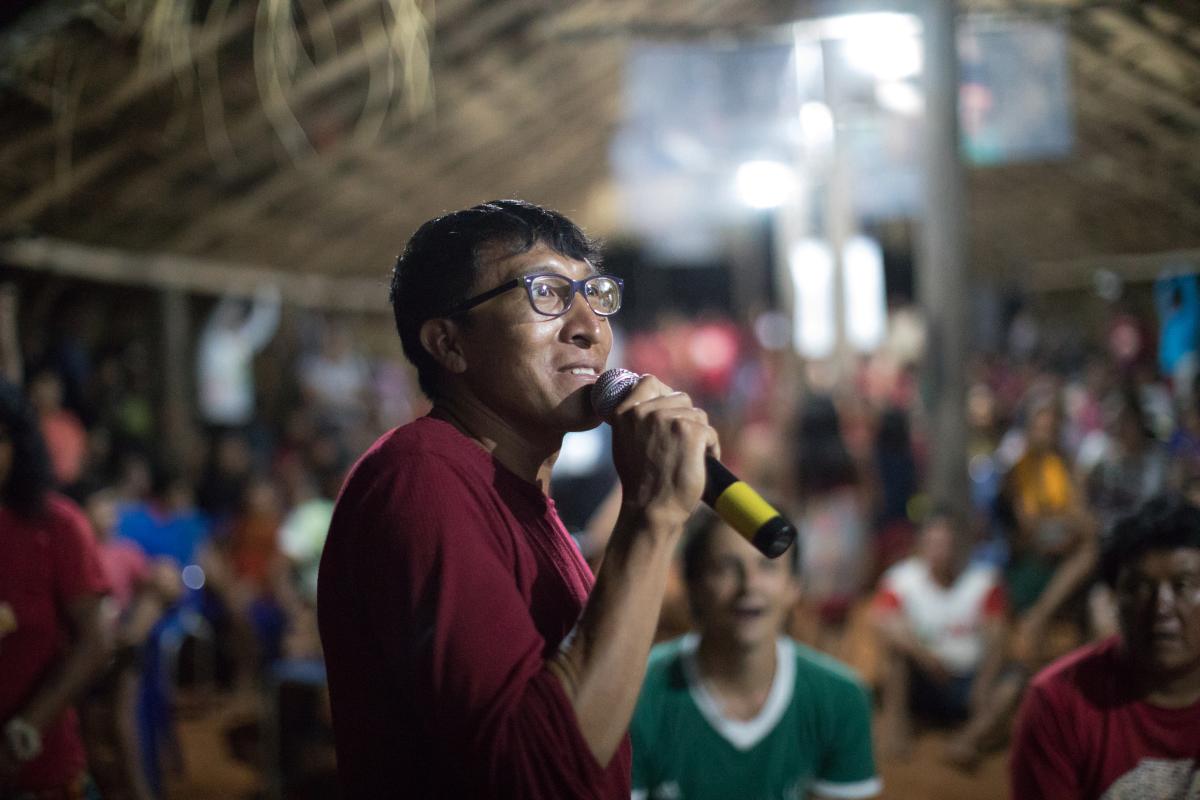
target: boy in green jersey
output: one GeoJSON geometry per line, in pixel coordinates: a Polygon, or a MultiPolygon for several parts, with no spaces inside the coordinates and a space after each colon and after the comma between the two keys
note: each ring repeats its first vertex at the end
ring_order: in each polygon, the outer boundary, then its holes
{"type": "Polygon", "coordinates": [[[684,576],[698,632],[661,644],[653,650],[631,729],[634,751],[633,800],[803,800],[807,798],[869,798],[879,796],[882,786],[875,769],[871,746],[870,707],[864,688],[847,667],[781,635],[784,622],[799,593],[794,552],[769,561],[713,515],[703,517],[684,549],[684,576]]]}

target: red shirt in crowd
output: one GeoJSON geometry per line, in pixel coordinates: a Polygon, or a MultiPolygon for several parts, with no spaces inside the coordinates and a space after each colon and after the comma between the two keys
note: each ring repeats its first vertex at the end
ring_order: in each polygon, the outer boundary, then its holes
{"type": "MultiPolygon", "coordinates": [[[[104,594],[108,588],[89,523],[79,508],[65,497],[50,495],[45,512],[35,521],[18,516],[0,505],[0,724],[16,715],[64,653],[69,641],[68,605],[84,596],[104,594]]],[[[69,708],[57,721],[41,732],[43,748],[41,755],[21,768],[16,780],[16,788],[23,790],[47,789],[64,786],[86,771],[86,761],[75,710],[69,708]]]]}
{"type": "Polygon", "coordinates": [[[1157,708],[1131,695],[1134,682],[1117,637],[1072,652],[1042,671],[1034,680],[1021,708],[1012,754],[1012,796],[1021,800],[1072,800],[1076,798],[1188,798],[1200,779],[1200,703],[1182,709],[1157,708]]]}
{"type": "Polygon", "coordinates": [[[517,477],[451,425],[426,416],[383,436],[354,466],[338,500],[320,568],[318,610],[328,674],[340,777],[349,798],[621,798],[629,798],[631,755],[627,737],[609,765],[598,764],[578,729],[572,706],[559,681],[545,666],[576,624],[592,584],[592,575],[560,522],[552,502],[536,486],[517,477]]]}

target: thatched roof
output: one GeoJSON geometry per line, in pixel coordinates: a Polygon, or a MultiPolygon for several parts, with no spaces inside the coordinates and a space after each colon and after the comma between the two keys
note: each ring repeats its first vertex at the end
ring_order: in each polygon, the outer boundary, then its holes
{"type": "MultiPolygon", "coordinates": [[[[109,9],[138,3],[33,2],[0,31],[0,237],[33,234],[89,247],[202,260],[158,263],[158,269],[199,275],[209,263],[214,290],[229,278],[223,267],[246,265],[292,273],[378,279],[415,225],[435,214],[497,196],[520,196],[562,209],[596,230],[613,232],[608,147],[619,122],[623,57],[635,37],[694,37],[795,19],[819,10],[811,3],[727,0],[589,0],[564,4],[539,0],[335,1],[202,3],[186,19],[157,20],[155,49],[145,47],[147,32],[109,9]],[[290,5],[311,13],[311,37],[284,79],[255,70],[256,12],[290,5]],[[270,102],[274,90],[287,104],[270,102]]],[[[1069,31],[1076,143],[1073,155],[1063,161],[973,169],[970,174],[971,257],[983,269],[1009,270],[1043,262],[1200,247],[1200,2],[970,1],[966,10],[1062,17],[1069,31]]]]}

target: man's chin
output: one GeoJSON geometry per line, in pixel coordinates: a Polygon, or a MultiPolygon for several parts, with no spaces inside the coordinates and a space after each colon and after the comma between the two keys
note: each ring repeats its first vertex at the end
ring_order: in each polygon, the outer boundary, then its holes
{"type": "Polygon", "coordinates": [[[558,411],[566,423],[566,430],[573,432],[590,430],[599,426],[602,421],[593,408],[590,399],[590,386],[586,386],[569,395],[559,404],[558,411]]]}

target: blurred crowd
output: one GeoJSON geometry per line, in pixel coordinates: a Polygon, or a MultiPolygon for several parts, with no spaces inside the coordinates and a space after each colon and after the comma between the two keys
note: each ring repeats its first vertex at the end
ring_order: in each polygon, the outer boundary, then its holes
{"type": "MultiPolygon", "coordinates": [[[[723,461],[790,514],[800,528],[802,592],[786,624],[792,637],[853,664],[875,688],[883,752],[904,752],[915,724],[963,726],[946,758],[968,770],[990,749],[1001,745],[1028,678],[1058,654],[1117,630],[1112,595],[1095,576],[1098,552],[1115,522],[1167,488],[1200,499],[1200,392],[1196,388],[1200,306],[1195,275],[1170,275],[1156,286],[1157,316],[1114,311],[1101,338],[1067,360],[1039,339],[1032,314],[1013,316],[1005,345],[970,362],[967,407],[970,498],[935,507],[924,493],[928,442],[918,375],[922,336],[915,312],[895,308],[888,343],[837,370],[802,364],[772,333],[771,319],[744,326],[725,318],[664,318],[654,329],[624,336],[623,364],[689,393],[722,433],[723,461]]],[[[315,627],[316,573],[336,494],[347,469],[379,434],[424,412],[405,365],[363,356],[345,323],[325,319],[284,367],[286,412],[268,419],[256,405],[256,359],[280,328],[279,291],[265,288],[250,300],[223,298],[206,313],[194,344],[195,426],[165,430],[151,339],[96,344],[72,336],[69,324],[45,330],[18,329],[18,295],[9,287],[0,292],[0,345],[7,392],[0,434],[24,447],[0,469],[1,506],[19,515],[21,481],[41,482],[52,502],[70,504],[62,519],[85,528],[97,563],[64,567],[65,597],[107,596],[102,608],[43,632],[52,641],[40,662],[27,665],[31,686],[87,645],[95,668],[75,683],[90,777],[76,796],[149,798],[162,795],[166,772],[182,763],[173,717],[179,686],[202,684],[225,692],[256,691],[299,676],[320,688],[320,648],[315,627]],[[105,642],[89,638],[87,626],[104,626],[105,642]],[[38,477],[36,452],[44,452],[47,475],[38,477]]],[[[597,561],[619,504],[603,431],[567,441],[553,488],[563,518],[589,560],[597,561]]],[[[660,639],[686,631],[691,624],[681,574],[660,622],[660,639]]],[[[14,629],[0,606],[0,660],[12,656],[14,629]]],[[[15,712],[18,701],[0,689],[0,720],[15,712]]]]}
{"type": "MultiPolygon", "coordinates": [[[[337,491],[353,458],[387,428],[421,411],[403,365],[364,357],[344,321],[313,317],[300,320],[300,344],[283,370],[286,413],[273,420],[258,405],[255,359],[279,332],[282,308],[278,290],[266,287],[251,299],[222,298],[207,312],[195,340],[193,424],[168,416],[151,332],[117,341],[86,341],[67,321],[36,330],[17,322],[23,315],[14,286],[0,289],[0,319],[6,400],[0,431],[21,444],[0,473],[4,507],[39,496],[28,519],[41,519],[46,507],[65,508],[63,526],[86,529],[88,557],[47,578],[57,605],[78,596],[105,595],[102,609],[85,624],[104,628],[109,658],[78,704],[90,776],[79,797],[96,788],[106,798],[162,796],[170,772],[185,765],[174,727],[178,688],[185,685],[235,694],[262,691],[280,665],[309,664],[310,683],[320,683],[320,647],[315,623],[316,572],[337,491]]],[[[45,628],[42,664],[31,665],[27,683],[2,700],[1,719],[28,708],[28,690],[70,660],[84,638],[71,617],[45,628]],[[61,652],[52,645],[64,635],[73,644],[61,652]]],[[[11,628],[0,627],[0,657],[31,646],[27,609],[0,609],[0,617],[13,617],[11,628]]],[[[39,554],[19,550],[12,567],[34,569],[39,554]]],[[[56,749],[52,736],[43,740],[45,751],[56,749]]]]}

